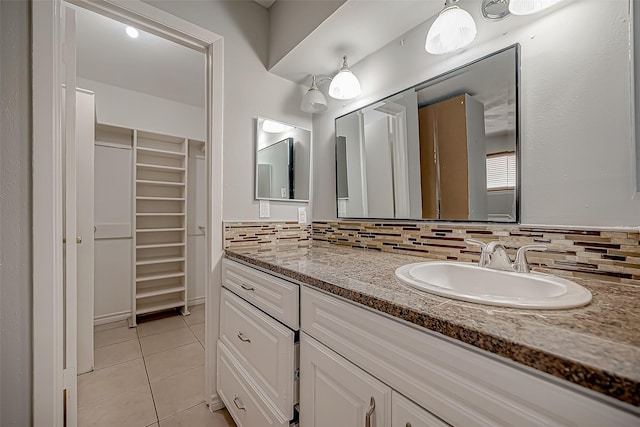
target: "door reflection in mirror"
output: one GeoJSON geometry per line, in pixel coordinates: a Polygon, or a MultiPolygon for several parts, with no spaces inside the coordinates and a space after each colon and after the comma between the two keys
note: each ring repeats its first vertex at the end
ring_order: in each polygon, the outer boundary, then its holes
{"type": "Polygon", "coordinates": [[[310,174],[311,132],[306,129],[263,118],[258,118],[256,136],[256,194],[255,199],[308,201],[309,197],[310,174]]]}
{"type": "Polygon", "coordinates": [[[517,221],[518,202],[518,67],[519,47],[515,45],[456,69],[359,110],[336,119],[336,156],[338,217],[512,222],[517,221]],[[495,161],[503,157],[511,160],[495,161]]]}

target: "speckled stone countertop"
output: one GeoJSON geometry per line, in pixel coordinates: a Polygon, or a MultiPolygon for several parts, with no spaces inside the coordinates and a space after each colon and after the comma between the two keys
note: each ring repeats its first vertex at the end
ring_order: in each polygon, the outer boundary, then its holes
{"type": "Polygon", "coordinates": [[[425,261],[425,258],[384,253],[316,242],[311,245],[262,248],[231,248],[226,251],[229,258],[251,264],[410,322],[514,361],[636,406],[640,406],[640,287],[618,284],[606,284],[597,281],[573,279],[593,293],[593,301],[586,307],[564,310],[526,310],[497,307],[452,300],[416,290],[399,281],[394,274],[396,268],[408,263],[425,261]]]}

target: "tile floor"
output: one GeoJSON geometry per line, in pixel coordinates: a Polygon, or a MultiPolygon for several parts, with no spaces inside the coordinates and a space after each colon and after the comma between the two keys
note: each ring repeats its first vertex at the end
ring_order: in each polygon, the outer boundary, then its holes
{"type": "Polygon", "coordinates": [[[94,426],[99,427],[115,426],[122,427],[227,427],[235,425],[225,408],[212,414],[205,405],[204,380],[204,305],[190,307],[191,315],[184,317],[178,314],[161,314],[139,322],[138,327],[129,329],[125,321],[96,326],[94,331],[95,349],[95,371],[78,376],[78,427],[94,426]]]}

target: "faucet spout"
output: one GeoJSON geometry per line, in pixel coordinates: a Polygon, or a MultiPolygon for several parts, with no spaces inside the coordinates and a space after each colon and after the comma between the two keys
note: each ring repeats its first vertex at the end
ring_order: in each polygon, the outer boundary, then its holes
{"type": "Polygon", "coordinates": [[[489,243],[485,249],[489,255],[489,260],[486,267],[499,270],[508,271],[514,271],[511,260],[504,246],[500,241],[494,241],[489,243]]]}

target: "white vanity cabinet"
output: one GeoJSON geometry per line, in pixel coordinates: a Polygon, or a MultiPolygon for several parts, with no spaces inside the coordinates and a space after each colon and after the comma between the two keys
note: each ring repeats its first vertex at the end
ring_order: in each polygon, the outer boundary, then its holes
{"type": "Polygon", "coordinates": [[[295,284],[233,261],[223,259],[223,288],[221,292],[220,315],[220,327],[218,345],[218,364],[217,391],[239,427],[286,426],[297,425],[297,414],[294,408],[298,401],[298,362],[299,347],[297,343],[299,311],[299,286],[295,284]]]}
{"type": "Polygon", "coordinates": [[[310,337],[303,333],[301,339],[301,402],[301,412],[300,417],[301,425],[306,427],[353,426],[379,427],[391,425],[391,388],[310,337]]]}
{"type": "Polygon", "coordinates": [[[376,418],[376,427],[439,426],[450,424],[454,426],[558,426],[600,427],[605,426],[639,426],[638,410],[589,392],[579,390],[577,386],[539,373],[474,348],[378,313],[303,285],[301,292],[302,359],[300,408],[302,425],[306,427],[328,427],[332,424],[315,422],[311,414],[319,414],[314,405],[328,405],[324,400],[347,400],[341,405],[359,415],[334,425],[344,427],[365,427],[362,410],[372,391],[363,389],[354,378],[376,378],[376,386],[392,392],[391,414],[386,403],[375,406],[388,418],[376,418]],[[333,355],[335,368],[327,368],[327,354],[333,355]],[[339,370],[348,371],[351,366],[352,375],[336,374],[339,370]],[[330,397],[331,393],[339,394],[344,397],[330,397]]]}

